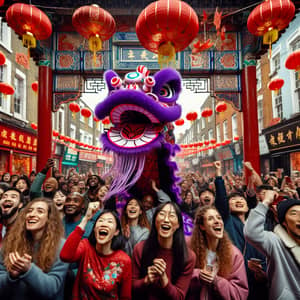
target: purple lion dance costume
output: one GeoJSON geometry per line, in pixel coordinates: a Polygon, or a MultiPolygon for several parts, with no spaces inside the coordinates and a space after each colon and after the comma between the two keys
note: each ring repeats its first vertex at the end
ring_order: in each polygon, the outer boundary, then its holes
{"type": "Polygon", "coordinates": [[[109,91],[108,96],[95,107],[95,114],[98,119],[102,119],[108,116],[113,126],[100,136],[105,151],[111,151],[114,155],[114,163],[108,174],[113,176],[113,182],[106,198],[127,192],[138,197],[147,194],[153,194],[150,179],[154,179],[158,186],[168,194],[173,201],[180,203],[179,188],[175,185],[180,179],[174,174],[178,167],[172,159],[180,148],[174,143],[173,128],[171,122],[177,120],[181,114],[181,106],[176,103],[181,91],[181,76],[176,70],[168,68],[159,71],[152,77],[145,66],[139,66],[135,72],[127,73],[123,81],[114,71],[108,70],[104,75],[109,91]]]}

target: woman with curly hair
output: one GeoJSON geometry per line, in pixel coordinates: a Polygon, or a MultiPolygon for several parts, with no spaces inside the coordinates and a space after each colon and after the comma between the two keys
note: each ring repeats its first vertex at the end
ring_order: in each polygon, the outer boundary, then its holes
{"type": "Polygon", "coordinates": [[[76,228],[69,236],[60,254],[62,260],[73,263],[77,262],[79,266],[73,289],[73,299],[80,300],[87,300],[91,299],[96,300],[131,300],[131,261],[129,256],[122,250],[123,246],[123,239],[121,225],[118,217],[115,212],[107,210],[102,210],[96,221],[92,231],[88,239],[82,239],[85,228],[88,222],[99,209],[99,203],[95,202],[91,202],[84,217],[76,228]]]}
{"type": "Polygon", "coordinates": [[[205,206],[198,209],[195,216],[195,225],[191,240],[191,249],[196,253],[196,264],[187,298],[188,300],[211,299],[223,299],[227,300],[238,299],[247,299],[248,293],[248,286],[243,257],[241,253],[232,243],[224,230],[224,225],[221,216],[214,206],[205,206]]]}
{"type": "Polygon", "coordinates": [[[28,204],[20,213],[18,217],[6,236],[1,250],[0,273],[0,299],[21,300],[37,299],[41,300],[44,299],[63,300],[64,282],[68,268],[68,264],[62,262],[59,258],[59,253],[63,243],[63,227],[58,212],[54,206],[53,202],[44,198],[37,198],[28,204]]]}
{"type": "Polygon", "coordinates": [[[123,231],[126,238],[125,251],[129,256],[132,256],[134,246],[141,241],[147,239],[149,232],[150,226],[144,209],[142,204],[140,200],[133,198],[131,198],[126,204],[123,211],[121,218],[121,222],[123,231]]]}
{"type": "Polygon", "coordinates": [[[190,282],[195,263],[195,254],[186,245],[183,228],[183,221],[180,209],[174,202],[167,202],[158,206],[153,216],[153,220],[151,230],[148,239],[137,244],[134,249],[132,258],[133,268],[133,299],[141,300],[139,299],[151,300],[166,299],[170,300],[185,299],[190,282]]]}

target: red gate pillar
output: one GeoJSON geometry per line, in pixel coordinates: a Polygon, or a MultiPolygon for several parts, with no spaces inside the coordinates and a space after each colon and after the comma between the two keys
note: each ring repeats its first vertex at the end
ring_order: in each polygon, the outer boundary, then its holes
{"type": "MultiPolygon", "coordinates": [[[[250,161],[253,167],[258,174],[260,174],[260,165],[259,142],[258,126],[257,105],[257,99],[256,70],[256,61],[253,59],[244,61],[245,66],[242,72],[242,99],[243,121],[244,141],[243,145],[244,157],[244,161],[250,161]]],[[[251,174],[246,173],[246,179],[251,174]]]]}
{"type": "Polygon", "coordinates": [[[44,64],[39,64],[39,74],[38,101],[38,136],[37,159],[37,172],[41,171],[44,167],[47,161],[47,159],[51,157],[52,130],[52,74],[52,70],[47,62],[44,64]]]}

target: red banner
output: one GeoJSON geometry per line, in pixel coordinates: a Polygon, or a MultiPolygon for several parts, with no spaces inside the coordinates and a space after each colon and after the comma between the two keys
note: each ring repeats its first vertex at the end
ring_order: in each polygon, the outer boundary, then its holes
{"type": "Polygon", "coordinates": [[[36,152],[37,150],[37,137],[33,135],[26,132],[24,132],[20,130],[7,127],[1,125],[0,128],[0,146],[3,146],[17,149],[25,151],[36,152]]]}

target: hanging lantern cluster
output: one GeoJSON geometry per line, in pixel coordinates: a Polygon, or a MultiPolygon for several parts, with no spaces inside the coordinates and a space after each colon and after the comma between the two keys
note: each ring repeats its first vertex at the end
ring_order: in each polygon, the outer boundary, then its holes
{"type": "Polygon", "coordinates": [[[27,48],[29,52],[31,48],[36,48],[36,40],[43,40],[47,39],[51,36],[52,32],[52,25],[47,15],[35,6],[22,3],[15,3],[9,7],[6,13],[6,20],[8,24],[16,33],[22,37],[23,46],[27,48]]]}
{"type": "Polygon", "coordinates": [[[74,119],[76,118],[76,114],[80,111],[80,107],[78,103],[75,103],[73,102],[69,104],[69,108],[72,113],[73,120],[74,119]]]}
{"type": "Polygon", "coordinates": [[[175,121],[175,125],[178,126],[182,126],[184,123],[184,119],[179,119],[175,121]]]}
{"type": "Polygon", "coordinates": [[[160,0],[151,3],[142,11],[138,17],[136,24],[136,33],[141,44],[148,50],[158,54],[158,62],[161,67],[172,65],[174,65],[176,52],[179,52],[185,49],[194,39],[198,33],[199,27],[198,17],[195,11],[188,4],[183,1],[177,0],[160,0]]]}
{"type": "Polygon", "coordinates": [[[269,45],[271,50],[271,44],[275,42],[278,38],[278,33],[282,30],[287,27],[290,22],[294,17],[295,13],[295,7],[292,1],[288,0],[266,0],[256,7],[250,14],[248,18],[247,25],[249,32],[257,36],[263,36],[263,43],[269,45]]]}
{"type": "Polygon", "coordinates": [[[96,52],[102,50],[102,45],[103,41],[107,40],[112,37],[116,30],[116,24],[114,19],[109,12],[101,8],[98,5],[94,4],[93,5],[83,6],[75,10],[72,17],[72,23],[75,29],[79,34],[88,39],[89,49],[93,52],[93,56],[94,64],[96,63],[96,52]]]}
{"type": "Polygon", "coordinates": [[[275,95],[277,95],[284,84],[284,80],[280,78],[278,78],[271,80],[268,84],[269,91],[270,90],[275,92],[275,95]]]}
{"type": "Polygon", "coordinates": [[[187,120],[192,122],[196,120],[198,116],[197,112],[189,112],[188,114],[187,112],[186,118],[187,120]]]}
{"type": "Polygon", "coordinates": [[[204,118],[207,118],[211,116],[212,116],[213,111],[212,110],[211,108],[206,108],[201,112],[201,116],[204,118]]]}

